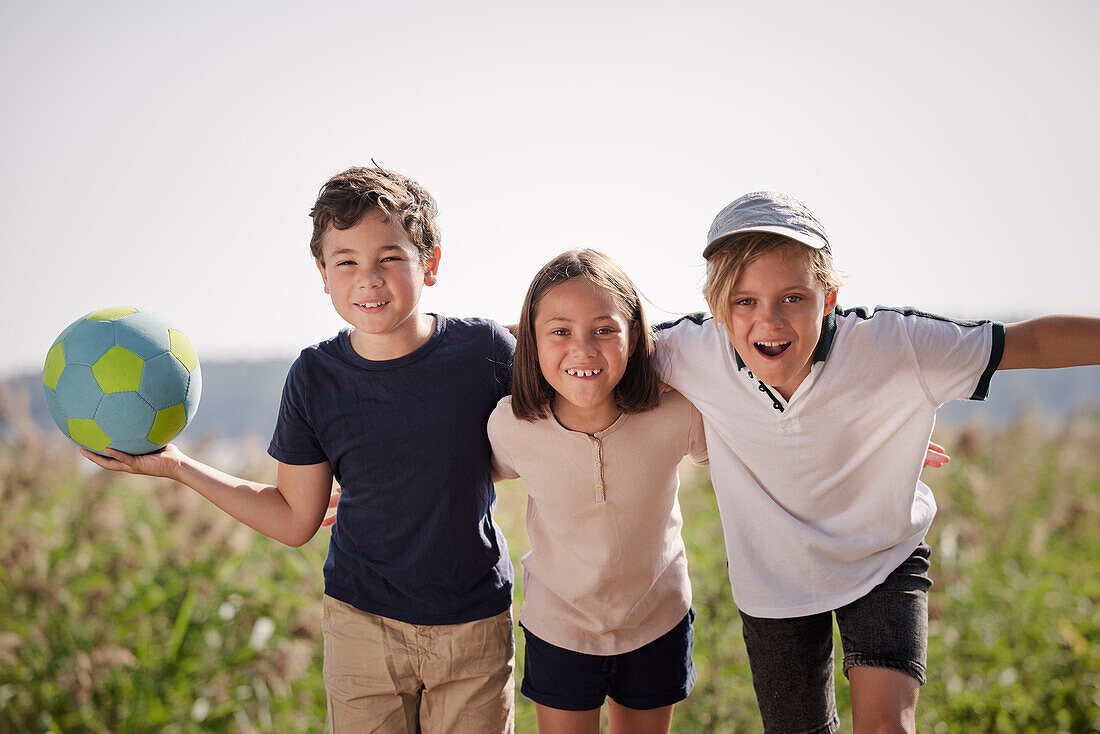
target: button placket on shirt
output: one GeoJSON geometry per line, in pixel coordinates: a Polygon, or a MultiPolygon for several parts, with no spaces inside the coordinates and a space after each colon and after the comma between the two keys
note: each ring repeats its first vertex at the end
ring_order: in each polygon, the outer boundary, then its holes
{"type": "MultiPolygon", "coordinates": [[[[746,375],[750,383],[755,383],[756,390],[760,392],[763,399],[770,404],[775,414],[777,426],[780,433],[797,433],[801,428],[799,419],[795,415],[801,412],[794,409],[789,401],[785,407],[771,388],[754,376],[751,370],[746,370],[746,375]]],[[[806,379],[811,381],[817,375],[813,371],[806,379]]]]}
{"type": "Polygon", "coordinates": [[[746,374],[749,381],[756,383],[756,388],[771,405],[776,412],[781,420],[786,409],[773,393],[771,389],[761,380],[755,378],[751,370],[746,370],[746,374]]]}
{"type": "Polygon", "coordinates": [[[603,467],[603,444],[602,440],[590,436],[592,446],[594,475],[595,485],[595,503],[602,503],[606,501],[606,496],[603,467]]]}

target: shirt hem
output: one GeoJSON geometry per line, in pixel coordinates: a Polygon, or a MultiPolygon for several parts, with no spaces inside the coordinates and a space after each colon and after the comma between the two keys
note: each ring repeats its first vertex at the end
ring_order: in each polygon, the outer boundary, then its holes
{"type": "Polygon", "coordinates": [[[690,597],[687,602],[667,627],[663,624],[657,626],[657,632],[647,632],[635,640],[601,648],[585,645],[575,639],[566,639],[552,633],[548,634],[540,630],[541,626],[537,620],[533,627],[524,615],[522,607],[519,617],[519,622],[537,637],[548,643],[564,649],[583,654],[602,656],[620,655],[634,651],[657,640],[680,624],[691,608],[691,602],[690,597]]]}
{"type": "Polygon", "coordinates": [[[297,466],[303,466],[329,462],[328,457],[323,455],[317,456],[318,455],[296,454],[286,452],[276,447],[268,447],[268,455],[277,461],[285,464],[297,466]]]}
{"type": "Polygon", "coordinates": [[[324,594],[350,605],[363,612],[396,620],[408,624],[438,626],[460,624],[487,619],[498,615],[511,607],[511,593],[509,589],[507,596],[495,603],[448,614],[419,614],[368,601],[342,589],[326,584],[324,594]]]}
{"type": "MultiPolygon", "coordinates": [[[[769,607],[742,604],[734,590],[734,601],[739,610],[752,617],[767,619],[785,619],[808,616],[821,613],[834,611],[863,597],[888,577],[924,540],[927,527],[920,534],[904,543],[900,543],[891,549],[908,548],[895,564],[881,570],[869,579],[843,593],[796,607],[783,606],[769,607]]],[[[730,580],[735,591],[737,586],[730,580]]]]}

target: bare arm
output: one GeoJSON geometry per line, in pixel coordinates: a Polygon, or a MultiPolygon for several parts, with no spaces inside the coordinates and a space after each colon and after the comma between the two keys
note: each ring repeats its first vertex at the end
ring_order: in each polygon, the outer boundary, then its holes
{"type": "Polygon", "coordinates": [[[107,458],[82,449],[81,454],[103,468],[115,471],[166,477],[189,486],[228,514],[269,537],[295,547],[308,542],[320,526],[326,511],[332,484],[332,471],[328,463],[299,466],[278,463],[277,486],[270,486],[229,475],[186,456],[170,443],[160,452],[142,456],[133,456],[110,450],[107,458]]]}
{"type": "Polygon", "coordinates": [[[1053,315],[1039,317],[1006,325],[1004,351],[998,369],[1041,369],[1100,364],[1100,318],[1082,316],[1053,315]]]}

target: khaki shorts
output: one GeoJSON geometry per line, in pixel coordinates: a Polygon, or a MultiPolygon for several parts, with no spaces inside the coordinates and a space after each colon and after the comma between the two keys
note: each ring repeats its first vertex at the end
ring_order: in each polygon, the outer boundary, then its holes
{"type": "Polygon", "coordinates": [[[324,662],[323,675],[327,694],[330,731],[334,734],[349,734],[355,732],[454,734],[511,734],[514,730],[514,647],[511,611],[486,619],[457,625],[413,625],[364,612],[326,595],[323,601],[324,662]]]}

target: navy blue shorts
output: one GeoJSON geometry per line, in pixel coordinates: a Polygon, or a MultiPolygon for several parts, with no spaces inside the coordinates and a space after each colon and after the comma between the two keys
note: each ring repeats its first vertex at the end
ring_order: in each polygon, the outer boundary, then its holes
{"type": "Polygon", "coordinates": [[[524,696],[538,704],[559,710],[586,711],[600,708],[608,696],[621,706],[638,710],[650,710],[674,704],[685,699],[695,684],[696,674],[692,659],[694,610],[689,610],[688,615],[670,631],[656,640],[630,652],[607,656],[585,654],[564,649],[542,640],[524,628],[525,660],[521,691],[524,696]]]}

